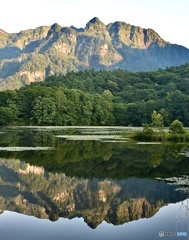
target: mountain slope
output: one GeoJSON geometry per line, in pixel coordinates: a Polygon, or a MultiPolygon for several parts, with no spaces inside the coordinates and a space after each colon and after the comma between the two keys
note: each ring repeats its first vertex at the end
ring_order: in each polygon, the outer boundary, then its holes
{"type": "Polygon", "coordinates": [[[189,61],[189,49],[175,44],[171,44],[165,41],[152,29],[145,29],[122,22],[117,22],[106,25],[95,17],[87,23],[85,29],[78,29],[73,26],[69,27],[62,27],[58,24],[54,24],[50,27],[44,26],[20,32],[20,33],[9,34],[0,29],[0,90],[11,89],[17,89],[32,82],[38,81],[42,81],[48,76],[55,74],[64,74],[71,71],[83,70],[87,68],[102,69],[113,69],[120,68],[132,71],[151,70],[174,65],[174,66],[183,64],[189,61]]]}

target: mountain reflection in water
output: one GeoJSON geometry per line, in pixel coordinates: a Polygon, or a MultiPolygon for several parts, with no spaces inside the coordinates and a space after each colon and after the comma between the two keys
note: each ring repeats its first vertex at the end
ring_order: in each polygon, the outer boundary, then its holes
{"type": "MultiPolygon", "coordinates": [[[[104,222],[110,223],[117,226],[137,220],[156,216],[162,207],[172,203],[182,202],[188,198],[188,159],[185,153],[188,146],[182,145],[139,145],[126,141],[115,142],[93,141],[68,140],[56,136],[62,134],[78,134],[80,129],[68,129],[49,131],[44,131],[29,129],[14,129],[0,135],[0,205],[1,213],[6,212],[1,216],[9,214],[6,210],[36,217],[40,219],[49,219],[52,221],[56,221],[62,218],[73,219],[82,217],[88,226],[93,229],[104,225],[104,222]],[[2,151],[3,147],[25,147],[23,151],[2,151]],[[33,147],[32,149],[25,151],[26,147],[33,147]],[[34,149],[39,146],[43,149],[34,149]]],[[[94,128],[90,134],[95,134],[94,128]]]]}

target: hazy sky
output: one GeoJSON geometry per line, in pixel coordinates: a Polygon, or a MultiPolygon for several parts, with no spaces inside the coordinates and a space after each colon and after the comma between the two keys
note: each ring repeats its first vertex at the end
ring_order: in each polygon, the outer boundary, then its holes
{"type": "Polygon", "coordinates": [[[84,27],[88,21],[94,17],[97,17],[106,24],[117,21],[121,21],[146,28],[153,28],[163,39],[172,43],[176,43],[185,46],[189,48],[189,35],[188,31],[189,15],[189,0],[111,0],[63,0],[1,0],[0,28],[10,33],[17,32],[27,29],[45,25],[49,26],[56,22],[62,26],[69,26],[73,25],[79,28],[84,27]]]}

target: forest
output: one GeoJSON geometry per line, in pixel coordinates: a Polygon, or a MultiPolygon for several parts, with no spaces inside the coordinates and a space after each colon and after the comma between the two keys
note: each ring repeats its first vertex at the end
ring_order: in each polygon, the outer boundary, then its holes
{"type": "Polygon", "coordinates": [[[95,125],[101,125],[140,126],[151,122],[151,116],[154,110],[161,114],[163,118],[164,126],[169,126],[172,121],[176,119],[182,122],[185,126],[189,126],[189,63],[178,67],[171,67],[154,71],[135,73],[119,69],[110,71],[102,70],[96,71],[93,69],[75,72],[70,72],[65,75],[54,75],[49,77],[43,82],[32,83],[29,85],[18,90],[9,90],[0,92],[0,125],[63,125],[67,126],[80,125],[86,126],[95,125]]]}

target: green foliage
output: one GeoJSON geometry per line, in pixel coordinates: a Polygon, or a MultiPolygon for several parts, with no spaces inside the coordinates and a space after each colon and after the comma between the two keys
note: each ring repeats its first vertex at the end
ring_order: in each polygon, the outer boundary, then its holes
{"type": "Polygon", "coordinates": [[[31,120],[34,121],[34,124],[41,125],[49,125],[53,124],[55,119],[56,113],[56,106],[54,100],[49,97],[43,97],[43,98],[40,96],[35,100],[33,109],[31,112],[31,116],[32,114],[31,120]]]}
{"type": "Polygon", "coordinates": [[[161,114],[154,110],[151,117],[152,121],[152,126],[158,128],[162,128],[164,126],[163,123],[163,118],[161,114]]]}
{"type": "Polygon", "coordinates": [[[47,78],[45,82],[34,83],[17,91],[8,91],[0,92],[0,110],[2,113],[0,119],[1,126],[5,124],[28,125],[39,124],[46,125],[126,125],[141,126],[144,124],[152,122],[152,126],[161,129],[164,121],[165,126],[169,126],[173,120],[178,118],[185,126],[189,126],[189,95],[185,93],[189,92],[189,84],[187,84],[187,75],[189,78],[189,68],[187,64],[176,68],[168,68],[164,70],[149,72],[132,73],[119,69],[112,71],[99,70],[101,71],[88,70],[76,72],[71,72],[64,76],[58,76],[54,75],[47,78]],[[181,82],[186,87],[182,89],[181,82]]]}
{"type": "Polygon", "coordinates": [[[18,118],[19,112],[18,105],[17,107],[16,103],[11,100],[7,100],[7,102],[6,107],[0,107],[0,125],[17,125],[18,118]]]}
{"type": "Polygon", "coordinates": [[[154,130],[147,125],[145,125],[143,129],[143,133],[147,136],[152,137],[154,134],[154,130]]]}
{"type": "Polygon", "coordinates": [[[176,134],[182,134],[186,131],[185,130],[183,126],[183,123],[181,122],[177,119],[175,120],[170,124],[169,129],[170,132],[176,134]]]}
{"type": "MultiPolygon", "coordinates": [[[[149,128],[149,125],[144,125],[143,131],[138,131],[131,134],[131,138],[136,139],[134,140],[149,141],[163,141],[167,142],[171,141],[180,142],[188,142],[189,140],[189,131],[186,131],[183,126],[182,122],[178,121],[179,120],[175,120],[170,124],[169,129],[169,131],[164,130],[160,129],[159,131],[154,131],[153,129],[149,128]]],[[[152,112],[155,113],[155,112],[156,111],[152,112]]]]}
{"type": "Polygon", "coordinates": [[[141,141],[153,141],[154,139],[155,134],[154,130],[147,125],[144,125],[143,131],[138,131],[134,132],[131,134],[131,138],[141,141]]]}
{"type": "Polygon", "coordinates": [[[147,131],[139,131],[135,132],[129,136],[132,136],[130,137],[138,141],[146,141],[163,142],[189,142],[189,132],[177,133],[178,134],[168,132],[163,130],[155,132],[153,129],[151,129],[147,131]]]}

